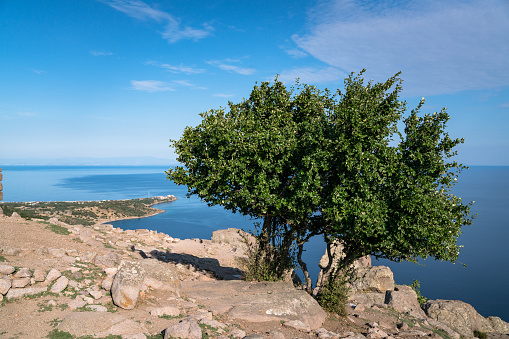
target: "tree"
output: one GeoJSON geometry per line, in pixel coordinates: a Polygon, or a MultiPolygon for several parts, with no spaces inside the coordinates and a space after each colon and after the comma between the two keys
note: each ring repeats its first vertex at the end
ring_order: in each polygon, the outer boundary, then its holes
{"type": "MultiPolygon", "coordinates": [[[[306,278],[307,289],[311,290],[311,280],[301,256],[306,242],[313,236],[322,235],[329,248],[336,239],[343,244],[346,256],[340,259],[329,257],[329,268],[334,260],[340,260],[339,267],[343,269],[365,254],[392,260],[417,261],[419,257],[455,261],[460,250],[456,243],[462,226],[471,224],[470,206],[451,194],[450,190],[463,166],[449,159],[456,153],[452,149],[464,139],[451,139],[445,131],[449,117],[445,109],[438,113],[418,116],[424,100],[405,118],[406,103],[398,100],[402,82],[398,74],[382,83],[363,82],[362,72],[356,76],[352,74],[346,79],[344,92],[321,91],[312,86],[298,84],[289,90],[276,78],[271,86],[267,81],[255,86],[249,98],[237,104],[228,102],[228,110],[222,108],[201,114],[203,120],[199,126],[186,128],[182,137],[171,142],[182,165],[167,171],[167,177],[176,183],[187,185],[191,194],[196,194],[210,205],[221,205],[230,210],[263,220],[259,238],[263,255],[274,255],[275,247],[279,256],[298,262],[306,278]],[[400,120],[404,125],[404,132],[397,131],[400,120]]],[[[277,276],[288,267],[275,265],[277,276]]]]}

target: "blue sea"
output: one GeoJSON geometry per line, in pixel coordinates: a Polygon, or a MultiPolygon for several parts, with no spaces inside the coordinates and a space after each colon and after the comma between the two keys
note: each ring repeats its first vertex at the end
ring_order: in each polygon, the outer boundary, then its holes
{"type": "MultiPolygon", "coordinates": [[[[495,315],[509,322],[509,227],[509,167],[490,167],[474,166],[460,174],[454,193],[466,202],[475,201],[473,212],[478,214],[472,226],[465,227],[457,243],[464,246],[456,264],[426,260],[417,265],[409,263],[397,263],[381,260],[377,264],[389,266],[394,273],[396,282],[400,284],[411,284],[415,278],[421,282],[421,294],[431,299],[462,300],[474,306],[476,310],[484,316],[495,315]]],[[[4,201],[74,201],[127,199],[149,197],[172,194],[178,197],[177,201],[157,205],[166,212],[149,218],[135,219],[114,222],[115,226],[127,229],[148,228],[180,238],[209,238],[214,230],[233,227],[251,230],[255,221],[238,214],[234,214],[219,207],[209,207],[197,197],[186,197],[187,189],[165,179],[164,167],[49,166],[48,166],[2,166],[4,201]]],[[[324,252],[324,246],[320,239],[313,239],[306,248],[306,258],[312,274],[315,278],[319,269],[315,264],[324,252]]]]}

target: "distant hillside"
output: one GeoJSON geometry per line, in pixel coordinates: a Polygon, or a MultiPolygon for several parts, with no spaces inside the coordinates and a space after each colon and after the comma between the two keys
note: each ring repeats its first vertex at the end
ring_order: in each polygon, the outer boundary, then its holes
{"type": "Polygon", "coordinates": [[[45,165],[49,166],[64,165],[69,166],[73,165],[84,166],[88,165],[93,166],[168,166],[176,163],[171,159],[157,158],[155,157],[145,156],[143,157],[124,157],[102,158],[86,158],[82,157],[70,158],[42,159],[34,158],[0,158],[0,166],[13,165],[45,165]]]}

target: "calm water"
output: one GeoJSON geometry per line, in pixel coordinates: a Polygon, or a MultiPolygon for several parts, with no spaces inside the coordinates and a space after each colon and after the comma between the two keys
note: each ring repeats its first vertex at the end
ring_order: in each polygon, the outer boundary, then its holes
{"type": "MultiPolygon", "coordinates": [[[[397,283],[410,284],[415,278],[421,282],[421,293],[431,299],[458,299],[471,304],[484,316],[495,315],[509,322],[509,291],[508,287],[509,271],[507,260],[509,256],[509,218],[506,211],[509,207],[509,167],[473,167],[461,174],[455,193],[466,201],[477,201],[472,210],[479,215],[474,221],[474,225],[464,229],[458,243],[464,245],[457,264],[427,260],[418,265],[406,263],[394,263],[380,260],[379,264],[391,266],[397,283]]],[[[71,167],[3,166],[4,201],[60,201],[126,199],[173,194],[179,199],[174,202],[157,205],[166,212],[150,218],[135,219],[116,222],[115,226],[127,229],[145,228],[157,230],[178,238],[209,238],[213,230],[231,227],[251,229],[254,221],[216,207],[209,207],[195,197],[186,198],[187,188],[178,186],[165,179],[163,167],[71,167]]],[[[323,253],[324,247],[320,239],[316,239],[307,246],[306,258],[308,263],[314,265],[323,253]]],[[[318,271],[317,267],[311,271],[315,278],[318,271]]]]}

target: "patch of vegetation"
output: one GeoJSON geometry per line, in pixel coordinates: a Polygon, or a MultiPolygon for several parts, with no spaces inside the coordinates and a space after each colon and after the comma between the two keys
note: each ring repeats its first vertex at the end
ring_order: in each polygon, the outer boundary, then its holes
{"type": "Polygon", "coordinates": [[[118,312],[118,307],[111,301],[107,302],[109,303],[103,305],[105,308],[106,306],[107,312],[109,312],[113,313],[118,312]]]}
{"type": "Polygon", "coordinates": [[[480,339],[487,339],[487,334],[485,332],[479,331],[475,330],[477,331],[474,331],[474,337],[476,337],[480,339]]]}
{"type": "Polygon", "coordinates": [[[2,208],[5,215],[10,216],[15,212],[25,219],[39,219],[48,220],[49,218],[56,217],[61,221],[71,225],[80,225],[91,226],[98,222],[106,220],[112,216],[119,219],[134,217],[140,217],[152,214],[156,211],[151,205],[162,202],[172,201],[174,199],[170,198],[162,200],[155,198],[144,198],[141,199],[102,201],[70,202],[10,202],[2,203],[2,208]]]}
{"type": "Polygon", "coordinates": [[[53,310],[53,306],[48,304],[48,301],[44,301],[44,302],[38,304],[39,307],[38,312],[42,312],[51,311],[53,310]]]}
{"type": "Polygon", "coordinates": [[[53,319],[49,322],[50,326],[54,327],[54,329],[57,325],[58,327],[58,324],[62,322],[62,319],[56,318],[54,319],[53,319]]]}
{"type": "Polygon", "coordinates": [[[420,290],[420,283],[418,280],[414,279],[412,284],[410,286],[416,293],[419,304],[421,305],[428,301],[428,298],[425,297],[421,295],[420,290]]]}
{"type": "Polygon", "coordinates": [[[202,339],[206,339],[210,338],[209,333],[210,332],[212,332],[214,334],[218,334],[218,329],[208,325],[199,323],[201,324],[198,324],[202,330],[202,339]]]}
{"type": "Polygon", "coordinates": [[[161,315],[160,315],[157,317],[168,320],[175,319],[179,319],[184,317],[185,316],[181,314],[177,316],[173,316],[165,314],[161,315]]]}
{"type": "MultiPolygon", "coordinates": [[[[54,328],[46,337],[46,338],[53,339],[93,339],[97,337],[95,337],[87,335],[88,336],[83,336],[77,337],[73,335],[68,332],[55,329],[54,328]]],[[[119,335],[109,335],[103,338],[110,339],[119,339],[123,338],[119,335]]]]}
{"type": "Polygon", "coordinates": [[[0,262],[6,262],[7,260],[4,256],[0,255],[0,262]]]}
{"type": "Polygon", "coordinates": [[[47,226],[45,228],[57,234],[64,235],[68,235],[72,233],[66,228],[62,226],[57,225],[45,222],[43,223],[47,226]]]}
{"type": "Polygon", "coordinates": [[[146,335],[146,338],[149,339],[163,339],[164,337],[165,336],[161,333],[158,334],[146,335]]]}
{"type": "Polygon", "coordinates": [[[349,275],[348,274],[342,275],[336,274],[332,274],[330,279],[328,279],[327,283],[322,287],[317,295],[316,299],[322,308],[328,312],[336,314],[343,317],[347,315],[347,311],[345,306],[348,300],[348,293],[349,289],[347,284],[349,275]]]}

